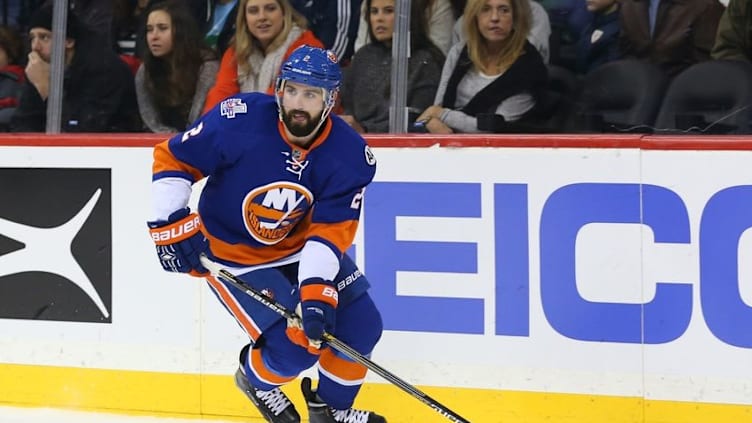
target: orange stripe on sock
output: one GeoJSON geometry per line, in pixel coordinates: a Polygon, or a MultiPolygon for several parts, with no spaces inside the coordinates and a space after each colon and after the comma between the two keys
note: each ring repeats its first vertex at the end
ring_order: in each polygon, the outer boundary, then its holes
{"type": "Polygon", "coordinates": [[[294,380],[296,376],[282,376],[275,373],[271,370],[267,368],[263,361],[260,349],[251,349],[250,359],[249,364],[251,369],[258,378],[267,384],[280,386],[294,380]]]}
{"type": "Polygon", "coordinates": [[[366,375],[367,368],[361,364],[338,357],[330,348],[328,348],[322,351],[319,361],[319,366],[327,372],[337,377],[347,381],[358,381],[364,379],[366,375]]]}

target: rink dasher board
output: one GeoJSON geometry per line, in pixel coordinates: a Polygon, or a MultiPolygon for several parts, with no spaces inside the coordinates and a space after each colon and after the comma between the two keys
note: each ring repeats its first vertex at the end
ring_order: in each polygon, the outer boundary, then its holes
{"type": "MultiPolygon", "coordinates": [[[[714,413],[750,413],[752,355],[743,332],[725,324],[724,310],[741,312],[732,316],[740,329],[750,318],[752,284],[745,259],[750,253],[748,232],[740,230],[734,255],[738,256],[736,297],[724,298],[729,290],[703,290],[703,282],[714,278],[701,273],[700,263],[723,270],[731,259],[711,252],[727,251],[723,222],[740,222],[751,177],[745,167],[751,158],[748,151],[642,150],[638,148],[375,148],[379,166],[374,184],[369,189],[354,254],[374,286],[373,293],[384,313],[387,331],[372,358],[407,381],[437,390],[435,397],[454,409],[476,409],[471,398],[520,397],[514,406],[503,400],[491,412],[526,412],[541,407],[557,416],[553,397],[575,404],[584,397],[608,408],[623,403],[625,417],[641,413],[645,402],[679,410],[682,402],[707,403],[714,413]],[[648,334],[630,326],[631,310],[660,297],[669,310],[690,315],[684,328],[680,319],[653,327],[647,315],[648,334]],[[569,307],[583,304],[626,304],[625,311],[606,309],[617,322],[565,321],[569,307]],[[629,222],[636,197],[638,217],[655,203],[669,214],[652,218],[651,225],[629,222]],[[561,292],[578,294],[584,301],[555,301],[556,286],[571,283],[574,277],[576,289],[561,292]],[[583,219],[581,208],[618,222],[590,222],[578,229],[572,222],[583,219]],[[622,211],[610,213],[598,199],[618,200],[622,211]],[[703,295],[722,297],[728,303],[704,305],[703,295]],[[636,329],[639,336],[666,341],[643,344],[632,340],[636,329]],[[527,291],[527,309],[521,305],[520,291],[527,291]],[[679,288],[677,292],[664,291],[667,283],[679,288]],[[607,337],[606,342],[580,338],[607,337]],[[703,249],[705,240],[716,249],[703,249]],[[400,252],[397,264],[390,254],[400,252]],[[507,297],[498,292],[518,292],[507,297]]],[[[111,300],[106,323],[3,318],[0,358],[3,373],[16,375],[42,367],[50,372],[74,372],[80,380],[144,375],[143,388],[168,384],[174,374],[182,375],[178,387],[204,386],[217,375],[231,374],[243,335],[205,287],[182,276],[165,274],[155,261],[144,225],[149,216],[150,148],[0,147],[0,170],[108,169],[111,218],[111,300]]],[[[112,405],[66,377],[63,390],[85,393],[80,406],[113,408],[158,408],[172,402],[121,399],[112,405]]],[[[11,402],[33,402],[34,394],[21,387],[1,396],[11,402]]],[[[400,392],[369,376],[374,390],[400,403],[400,392]]],[[[200,412],[214,409],[203,390],[200,412]]],[[[171,411],[196,407],[176,400],[171,411]]],[[[577,308],[584,316],[600,308],[577,308]]],[[[408,399],[407,408],[422,411],[408,399]]]]}

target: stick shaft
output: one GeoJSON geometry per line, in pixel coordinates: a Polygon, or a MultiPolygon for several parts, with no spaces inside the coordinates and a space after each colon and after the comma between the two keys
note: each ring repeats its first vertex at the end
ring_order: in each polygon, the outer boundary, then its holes
{"type": "MultiPolygon", "coordinates": [[[[450,420],[457,423],[470,423],[470,422],[410,384],[374,362],[334,336],[325,332],[322,338],[332,347],[354,361],[364,366],[436,411],[450,420]]],[[[296,321],[300,321],[300,317],[295,313],[280,303],[261,292],[248,285],[239,278],[202,255],[201,262],[206,268],[233,286],[287,319],[296,321]]]]}

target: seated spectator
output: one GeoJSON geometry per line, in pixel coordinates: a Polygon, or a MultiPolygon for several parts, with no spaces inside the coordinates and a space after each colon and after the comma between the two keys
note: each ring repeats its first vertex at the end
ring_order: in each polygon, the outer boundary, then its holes
{"type": "Polygon", "coordinates": [[[620,0],[620,48],[624,57],[644,60],[659,65],[671,78],[693,64],[708,60],[714,43],[719,19],[725,7],[717,0],[672,1],[668,0],[620,0]]]}
{"type": "Polygon", "coordinates": [[[141,31],[143,31],[145,13],[151,1],[147,0],[113,0],[112,36],[114,50],[123,57],[128,56],[138,58],[142,56],[145,50],[144,41],[138,39],[141,31]]]}
{"type": "MultiPolygon", "coordinates": [[[[445,56],[452,44],[452,29],[456,20],[452,6],[449,0],[428,0],[420,3],[424,3],[425,17],[428,22],[427,28],[428,36],[433,43],[441,50],[445,56]]],[[[370,36],[369,27],[366,17],[367,8],[366,7],[367,2],[363,1],[361,9],[361,18],[358,29],[358,33],[355,45],[355,52],[373,40],[370,36]]]]}
{"type": "MultiPolygon", "coordinates": [[[[96,34],[95,36],[101,41],[111,42],[113,13],[113,1],[91,0],[67,0],[70,13],[75,14],[81,25],[86,27],[88,31],[96,34]]],[[[54,0],[45,0],[41,7],[52,7],[54,0]]]]}
{"type": "Polygon", "coordinates": [[[219,67],[219,63],[213,51],[203,43],[203,36],[200,32],[193,17],[180,0],[173,0],[155,4],[148,13],[145,34],[148,50],[144,56],[143,63],[138,69],[135,80],[138,103],[142,120],[151,131],[159,133],[183,131],[201,114],[208,91],[213,84],[219,67]]]}
{"type": "Polygon", "coordinates": [[[11,118],[18,104],[19,97],[23,86],[24,79],[24,70],[19,64],[23,48],[21,39],[18,33],[10,27],[2,26],[0,29],[0,130],[8,130],[11,118]]]}
{"type": "MultiPolygon", "coordinates": [[[[192,17],[204,39],[204,43],[214,50],[219,58],[223,55],[236,31],[238,0],[181,0],[192,17]]],[[[117,50],[122,54],[134,54],[142,58],[147,48],[144,38],[139,36],[143,30],[146,18],[146,11],[150,10],[152,6],[165,0],[113,0],[115,4],[115,15],[113,24],[117,43],[117,50]]]]}
{"type": "Polygon", "coordinates": [[[607,62],[619,59],[621,55],[619,48],[619,3],[615,0],[587,0],[587,10],[592,13],[592,19],[582,33],[577,46],[576,73],[584,74],[607,62]]]}
{"type": "Polygon", "coordinates": [[[239,0],[235,39],[222,58],[215,84],[208,93],[203,112],[207,111],[229,96],[241,92],[260,92],[273,93],[275,80],[282,62],[299,46],[306,45],[323,48],[323,45],[306,26],[306,20],[290,4],[287,0],[239,0]]]}
{"type": "Polygon", "coordinates": [[[360,10],[361,0],[289,0],[293,7],[306,18],[311,30],[327,49],[333,51],[342,65],[347,64],[353,55],[355,42],[358,32],[358,26],[360,22],[360,10]]]}
{"type": "Polygon", "coordinates": [[[592,19],[592,15],[587,9],[587,2],[583,0],[538,0],[537,2],[543,7],[549,18],[551,30],[551,36],[549,40],[550,52],[549,64],[561,66],[574,71],[576,67],[577,45],[584,30],[592,19]]]}
{"type": "MultiPolygon", "coordinates": [[[[372,41],[357,52],[346,72],[341,96],[344,113],[341,117],[358,132],[384,133],[389,131],[389,115],[391,87],[392,40],[394,28],[395,8],[395,0],[365,0],[366,7],[365,14],[368,24],[369,37],[372,41]]],[[[439,82],[444,59],[443,53],[429,40],[426,30],[425,6],[421,0],[413,0],[411,4],[412,14],[410,22],[410,57],[408,63],[407,88],[407,108],[414,111],[408,123],[412,123],[420,112],[432,104],[439,82]]]]}
{"type": "MultiPolygon", "coordinates": [[[[527,39],[540,53],[545,63],[548,63],[550,54],[549,40],[551,36],[551,27],[548,15],[543,7],[534,0],[528,0],[530,15],[530,30],[527,39]]],[[[452,33],[452,45],[462,42],[466,39],[464,20],[460,15],[455,24],[452,33]]]]}
{"type": "MultiPolygon", "coordinates": [[[[231,41],[232,35],[235,33],[238,10],[238,0],[211,0],[211,7],[207,7],[203,4],[198,5],[203,7],[199,10],[205,13],[196,16],[201,29],[204,34],[205,40],[209,46],[217,52],[221,56],[227,49],[231,41]]],[[[204,1],[199,3],[205,3],[204,1]]]]}
{"type": "Polygon", "coordinates": [[[547,78],[547,69],[540,54],[527,39],[530,28],[531,16],[528,0],[469,0],[464,11],[464,30],[468,39],[453,46],[447,57],[434,103],[420,115],[417,122],[423,122],[427,131],[433,133],[469,133],[482,131],[479,127],[479,115],[501,116],[505,122],[515,122],[532,113],[540,92],[546,88],[547,78]]]}
{"type": "Polygon", "coordinates": [[[730,0],[726,9],[720,19],[716,38],[711,53],[712,58],[717,59],[752,61],[752,4],[747,0],[730,0]]]}
{"type": "Polygon", "coordinates": [[[3,0],[0,4],[0,26],[13,28],[18,30],[19,26],[19,18],[22,12],[24,0],[3,0]]]}
{"type": "MultiPolygon", "coordinates": [[[[61,132],[120,132],[139,131],[141,126],[136,99],[132,72],[113,50],[107,40],[103,40],[78,22],[75,14],[69,13],[64,51],[64,81],[62,91],[61,132]]],[[[47,99],[50,92],[50,63],[52,47],[52,11],[50,7],[42,7],[31,17],[29,35],[31,50],[25,70],[26,80],[18,107],[12,117],[11,129],[16,132],[41,132],[46,130],[47,99]]]]}

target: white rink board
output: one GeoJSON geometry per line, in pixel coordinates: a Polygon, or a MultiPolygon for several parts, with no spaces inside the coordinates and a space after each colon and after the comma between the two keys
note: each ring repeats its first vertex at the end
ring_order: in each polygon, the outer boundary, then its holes
{"type": "MultiPolygon", "coordinates": [[[[421,190],[423,183],[457,184],[479,203],[466,205],[470,217],[430,215],[397,216],[393,221],[394,242],[465,243],[477,259],[471,272],[398,271],[393,277],[397,297],[410,298],[479,299],[482,319],[481,333],[387,329],[373,356],[379,364],[417,385],[425,385],[629,396],[682,401],[752,404],[752,348],[729,345],[709,331],[702,308],[700,285],[700,232],[704,209],[713,195],[729,187],[752,185],[752,151],[641,151],[637,149],[463,148],[377,148],[378,169],[375,187],[369,188],[364,219],[356,243],[356,257],[375,286],[385,281],[373,279],[378,270],[368,269],[369,256],[387,257],[389,251],[368,251],[368,246],[382,245],[366,239],[367,227],[380,231],[367,211],[390,205],[372,204],[371,192],[391,193],[392,184],[404,183],[421,190]],[[553,196],[576,184],[594,185],[641,184],[659,187],[662,193],[673,192],[687,210],[688,242],[653,242],[654,230],[647,225],[618,223],[585,224],[578,233],[574,250],[577,293],[588,302],[636,305],[652,301],[657,293],[656,281],[675,282],[691,289],[691,315],[687,327],[676,340],[652,344],[586,341],[564,336],[551,325],[551,309],[542,302],[541,223],[553,196]],[[509,203],[495,201],[495,190],[500,185],[526,189],[527,219],[529,309],[526,336],[497,335],[498,254],[495,233],[500,208],[509,203]]],[[[0,147],[0,168],[112,168],[112,324],[0,319],[0,362],[8,363],[185,373],[223,374],[232,372],[244,336],[202,283],[161,271],[144,223],[149,219],[151,148],[114,148],[0,147]]],[[[752,236],[746,231],[739,240],[739,298],[748,309],[752,307],[752,236]]],[[[441,188],[427,192],[428,199],[441,198],[429,206],[441,211],[447,202],[441,188]]],[[[408,207],[427,198],[389,197],[397,205],[408,207]]],[[[465,316],[446,308],[443,315],[461,321],[465,316]]],[[[547,251],[563,247],[551,242],[542,246],[547,251]]],[[[438,256],[435,265],[444,266],[448,257],[438,256]]],[[[386,314],[396,303],[381,303],[386,314]]],[[[453,210],[464,210],[465,204],[452,204],[453,210]]],[[[427,299],[423,306],[431,308],[433,299],[427,299]]],[[[432,266],[431,256],[421,260],[432,266]]]]}

